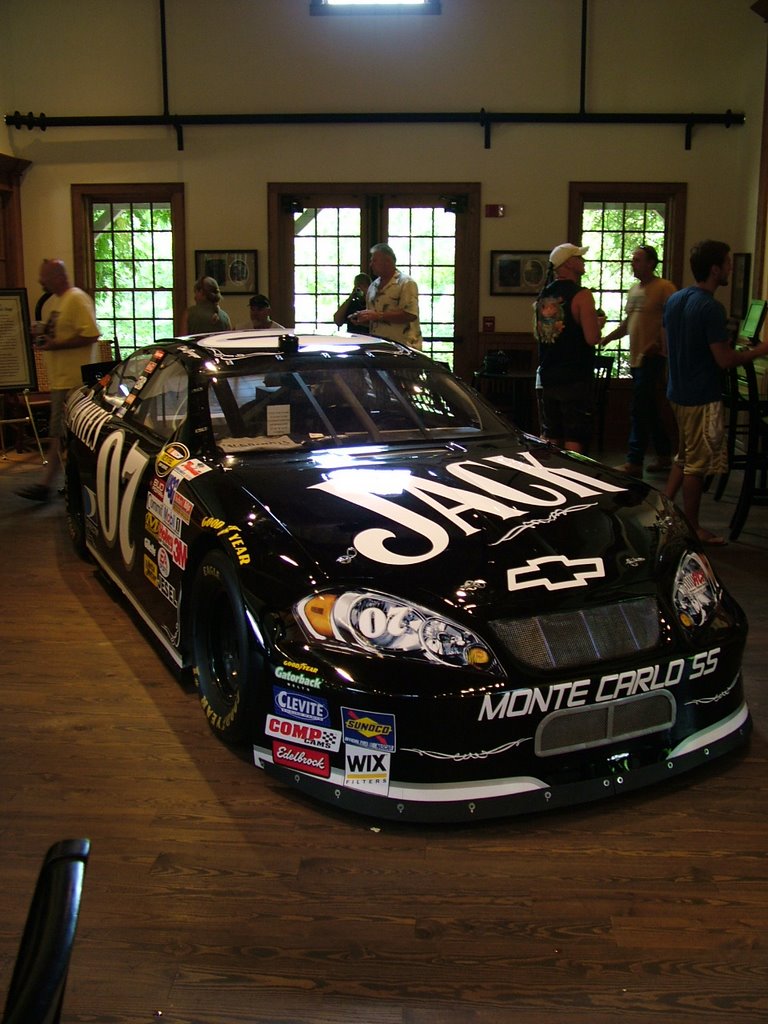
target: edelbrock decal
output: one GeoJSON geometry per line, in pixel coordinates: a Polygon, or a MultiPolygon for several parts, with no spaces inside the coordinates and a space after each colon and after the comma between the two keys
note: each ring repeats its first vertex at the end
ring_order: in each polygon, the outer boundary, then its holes
{"type": "MultiPolygon", "coordinates": [[[[407,495],[422,502],[436,514],[468,536],[478,532],[480,527],[467,522],[463,517],[467,513],[478,512],[497,517],[503,521],[529,515],[532,510],[556,508],[566,511],[572,507],[572,498],[583,499],[606,493],[621,493],[627,488],[595,479],[571,467],[546,468],[530,453],[521,453],[518,457],[494,456],[480,460],[463,460],[447,465],[447,471],[473,489],[453,486],[428,478],[413,476],[398,470],[397,496],[407,495]],[[527,490],[506,484],[488,474],[511,469],[523,475],[527,490]]],[[[371,560],[388,565],[413,565],[435,558],[449,547],[450,535],[446,527],[425,515],[408,508],[394,500],[387,484],[387,471],[381,472],[382,488],[389,496],[375,492],[359,483],[371,479],[369,470],[367,477],[356,477],[354,470],[330,471],[327,479],[310,487],[369,510],[390,521],[394,528],[376,527],[363,530],[353,538],[354,550],[371,560]],[[425,550],[417,554],[406,554],[391,547],[404,537],[402,530],[421,536],[426,543],[425,550]]]]}

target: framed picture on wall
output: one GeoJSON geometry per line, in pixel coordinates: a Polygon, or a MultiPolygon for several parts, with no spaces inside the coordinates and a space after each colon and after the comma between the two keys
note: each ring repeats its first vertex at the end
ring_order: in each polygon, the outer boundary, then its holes
{"type": "Polygon", "coordinates": [[[0,293],[0,390],[22,390],[26,388],[33,389],[37,387],[33,354],[30,342],[30,329],[26,289],[2,289],[0,293]]]}
{"type": "Polygon", "coordinates": [[[493,250],[491,254],[490,273],[490,295],[534,295],[538,293],[546,281],[549,253],[534,251],[515,251],[493,250]]]}
{"type": "Polygon", "coordinates": [[[258,258],[256,250],[195,250],[195,265],[196,279],[205,276],[212,277],[218,282],[221,294],[237,294],[258,292],[258,258]]]}
{"type": "Polygon", "coordinates": [[[740,320],[745,317],[750,297],[750,285],[751,253],[733,253],[731,302],[730,307],[730,315],[740,320]]]}

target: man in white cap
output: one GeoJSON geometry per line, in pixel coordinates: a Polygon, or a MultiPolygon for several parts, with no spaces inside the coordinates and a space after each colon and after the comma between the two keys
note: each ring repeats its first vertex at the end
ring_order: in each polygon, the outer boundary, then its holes
{"type": "Polygon", "coordinates": [[[555,277],[544,288],[534,303],[534,332],[539,345],[539,380],[541,387],[540,413],[542,438],[568,450],[583,452],[587,447],[591,437],[593,417],[594,365],[595,346],[600,343],[600,329],[592,290],[580,285],[585,268],[583,257],[588,248],[565,243],[554,248],[550,255],[551,272],[555,277]]]}

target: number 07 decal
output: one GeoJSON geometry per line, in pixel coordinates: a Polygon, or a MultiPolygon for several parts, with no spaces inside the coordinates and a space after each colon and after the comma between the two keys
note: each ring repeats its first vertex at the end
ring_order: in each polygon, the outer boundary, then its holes
{"type": "Polygon", "coordinates": [[[119,535],[120,550],[126,567],[132,569],[136,549],[130,538],[130,523],[137,490],[150,457],[139,449],[139,442],[135,440],[123,463],[122,455],[126,434],[118,429],[106,439],[99,452],[96,475],[98,512],[105,541],[109,547],[114,547],[119,535]]]}

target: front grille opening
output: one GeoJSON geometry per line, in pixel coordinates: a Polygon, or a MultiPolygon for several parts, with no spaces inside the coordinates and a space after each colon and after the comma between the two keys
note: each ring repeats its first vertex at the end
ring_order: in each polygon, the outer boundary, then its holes
{"type": "Polygon", "coordinates": [[[625,657],[649,650],[658,645],[660,636],[659,610],[655,597],[646,597],[595,608],[516,619],[492,621],[489,625],[509,655],[519,662],[541,671],[571,668],[625,657]]]}
{"type": "Polygon", "coordinates": [[[553,712],[540,722],[535,738],[535,751],[538,756],[550,756],[612,744],[666,730],[674,725],[676,718],[676,701],[667,690],[646,693],[605,704],[573,709],[564,709],[553,712]]]}

